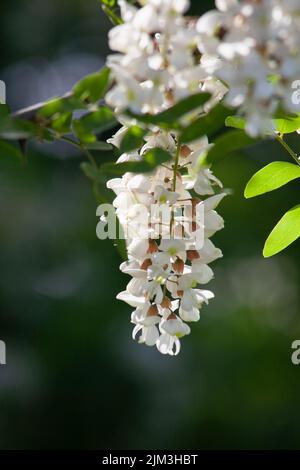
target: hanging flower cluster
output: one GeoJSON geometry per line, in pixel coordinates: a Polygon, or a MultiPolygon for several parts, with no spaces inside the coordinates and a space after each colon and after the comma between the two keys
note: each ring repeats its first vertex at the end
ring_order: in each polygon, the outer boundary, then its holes
{"type": "Polygon", "coordinates": [[[299,112],[299,104],[292,101],[292,86],[295,80],[299,79],[300,73],[300,0],[216,0],[217,10],[211,11],[203,15],[198,21],[197,28],[199,35],[199,48],[201,52],[222,59],[213,72],[228,85],[229,91],[226,97],[227,104],[240,109],[247,119],[246,130],[250,135],[255,136],[268,132],[272,129],[272,119],[277,110],[281,108],[290,113],[299,112]]]}

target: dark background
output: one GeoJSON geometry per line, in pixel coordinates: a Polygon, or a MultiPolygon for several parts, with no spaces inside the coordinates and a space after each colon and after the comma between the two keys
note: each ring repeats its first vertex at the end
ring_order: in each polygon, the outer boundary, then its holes
{"type": "MultiPolygon", "coordinates": [[[[243,197],[243,189],[250,176],[258,169],[272,160],[288,158],[275,142],[269,142],[251,149],[245,154],[232,156],[215,165],[214,171],[233,192],[219,208],[226,221],[226,229],[213,239],[224,251],[224,259],[215,263],[215,279],[210,285],[217,298],[203,309],[201,321],[192,326],[192,335],[182,340],[182,352],[177,358],[163,357],[153,348],[142,347],[131,341],[130,308],[115,299],[116,294],[125,287],[129,279],[119,272],[120,257],[110,241],[99,241],[96,237],[96,205],[89,183],[78,168],[82,157],[67,146],[31,146],[28,164],[24,167],[0,154],[0,338],[7,343],[7,366],[0,366],[0,445],[2,449],[118,449],[202,449],[231,448],[270,449],[299,448],[300,394],[300,368],[291,364],[291,343],[300,337],[300,313],[299,306],[300,242],[296,243],[285,252],[272,259],[264,260],[261,253],[266,236],[285,211],[299,202],[299,181],[272,194],[246,201],[243,197]]],[[[0,78],[7,82],[8,103],[14,110],[66,91],[82,76],[101,67],[108,52],[106,36],[110,25],[102,13],[97,0],[0,0],[0,78]]],[[[293,148],[300,150],[299,136],[291,137],[293,148]]],[[[214,3],[201,1],[202,12],[214,3]]],[[[200,13],[199,2],[194,2],[194,13],[200,13]]]]}

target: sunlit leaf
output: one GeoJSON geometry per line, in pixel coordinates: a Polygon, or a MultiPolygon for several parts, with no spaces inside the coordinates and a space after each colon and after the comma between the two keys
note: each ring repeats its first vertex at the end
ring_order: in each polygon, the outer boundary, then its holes
{"type": "Polygon", "coordinates": [[[225,125],[228,127],[237,128],[235,129],[240,129],[244,130],[246,126],[246,121],[243,117],[239,116],[228,116],[225,121],[225,125]]]}
{"type": "Polygon", "coordinates": [[[275,129],[281,134],[285,134],[292,133],[296,132],[300,127],[300,116],[295,117],[289,116],[288,117],[275,119],[273,122],[274,124],[275,129]]]}
{"type": "Polygon", "coordinates": [[[300,166],[292,163],[286,162],[272,162],[260,170],[254,175],[252,177],[246,186],[244,194],[246,198],[251,198],[274,190],[281,187],[286,184],[295,179],[300,177],[300,166]]]}
{"type": "Polygon", "coordinates": [[[263,252],[264,257],[270,257],[282,251],[283,250],[300,237],[300,205],[297,205],[288,211],[281,219],[275,227],[271,233],[266,241],[263,252]]]}

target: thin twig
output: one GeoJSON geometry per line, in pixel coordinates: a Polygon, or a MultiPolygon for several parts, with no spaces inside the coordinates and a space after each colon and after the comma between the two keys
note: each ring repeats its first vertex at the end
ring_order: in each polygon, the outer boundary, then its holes
{"type": "Polygon", "coordinates": [[[290,146],[284,141],[283,136],[282,134],[275,133],[276,140],[282,145],[289,154],[296,162],[300,167],[300,162],[299,157],[296,152],[294,152],[290,146]]]}

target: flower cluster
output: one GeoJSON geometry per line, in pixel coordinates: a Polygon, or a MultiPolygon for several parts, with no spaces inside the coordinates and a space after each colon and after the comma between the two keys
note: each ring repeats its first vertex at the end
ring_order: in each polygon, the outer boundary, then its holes
{"type": "Polygon", "coordinates": [[[201,90],[212,94],[212,100],[206,106],[211,106],[222,98],[226,90],[223,84],[212,76],[211,70],[215,69],[219,59],[199,54],[198,45],[198,34],[195,20],[188,20],[183,15],[189,6],[188,0],[145,0],[138,2],[143,5],[139,9],[123,0],[119,0],[122,17],[124,23],[113,28],[109,34],[109,42],[110,48],[118,53],[108,57],[108,65],[112,71],[116,84],[106,96],[106,102],[118,112],[128,109],[140,113],[155,113],[172,105],[177,101],[201,90]]]}
{"type": "Polygon", "coordinates": [[[300,77],[300,4],[298,0],[216,0],[217,10],[211,11],[203,15],[198,21],[197,28],[199,35],[199,50],[214,57],[218,57],[222,60],[213,72],[228,85],[229,91],[226,97],[226,102],[233,107],[238,107],[245,116],[247,121],[246,130],[251,136],[256,136],[272,130],[272,119],[278,110],[283,109],[287,112],[299,112],[299,104],[292,101],[293,89],[293,83],[300,77]]]}
{"type": "MultiPolygon", "coordinates": [[[[120,293],[117,298],[126,302],[135,309],[130,319],[134,325],[133,337],[150,346],[156,345],[161,354],[177,355],[180,348],[180,338],[190,333],[190,328],[187,323],[200,320],[200,307],[214,297],[213,293],[201,287],[213,279],[213,270],[207,265],[223,255],[209,238],[224,226],[223,219],[214,211],[225,194],[214,190],[223,186],[208,168],[200,164],[210,147],[206,136],[187,145],[182,146],[176,132],[167,132],[155,126],[150,126],[142,148],[122,155],[117,163],[142,160],[145,153],[154,148],[161,148],[169,152],[174,160],[158,167],[151,173],[144,174],[126,173],[121,177],[110,180],[106,185],[117,194],[113,204],[126,236],[128,260],[121,265],[121,270],[132,277],[125,291],[120,293]],[[148,216],[146,223],[141,223],[141,213],[148,216]],[[164,217],[166,207],[169,218],[164,217]]],[[[200,91],[211,93],[211,98],[203,107],[185,117],[185,121],[191,122],[202,113],[208,112],[224,95],[228,89],[210,73],[216,69],[219,59],[199,53],[198,45],[199,37],[196,26],[197,22],[184,16],[189,6],[188,0],[140,0],[140,9],[123,0],[119,0],[123,24],[114,27],[109,34],[110,48],[119,53],[109,56],[108,62],[115,83],[106,95],[106,101],[114,110],[123,126],[109,142],[118,148],[129,126],[137,123],[128,116],[127,110],[139,114],[155,114],[172,106],[179,101],[200,91]]]]}
{"type": "MultiPolygon", "coordinates": [[[[179,338],[191,332],[187,322],[199,321],[201,306],[214,296],[212,292],[198,287],[209,282],[213,277],[213,270],[207,265],[223,255],[208,238],[224,227],[223,220],[215,210],[225,193],[214,194],[214,188],[223,186],[209,169],[199,167],[199,157],[209,149],[208,139],[204,138],[188,146],[179,146],[177,169],[159,166],[151,175],[126,173],[123,177],[110,180],[107,185],[117,194],[114,204],[118,217],[124,227],[128,226],[132,231],[128,241],[128,261],[121,264],[121,270],[133,277],[125,290],[116,297],[135,308],[131,318],[134,327],[133,334],[134,339],[139,333],[139,342],[151,346],[156,345],[160,353],[174,355],[180,351],[180,342],[179,338]],[[142,205],[150,212],[152,206],[159,209],[162,205],[170,207],[171,219],[165,225],[158,214],[151,212],[150,223],[144,227],[144,233],[138,233],[140,226],[137,216],[142,205]],[[203,209],[203,219],[199,220],[193,216],[199,206],[203,209]],[[198,250],[196,239],[199,232],[203,235],[203,242],[198,250]],[[203,200],[193,196],[192,192],[202,196],[209,196],[203,200]]],[[[140,159],[148,148],[159,146],[175,153],[177,139],[172,134],[159,131],[146,137],[146,144],[139,152],[123,155],[119,161],[140,159]]]]}

